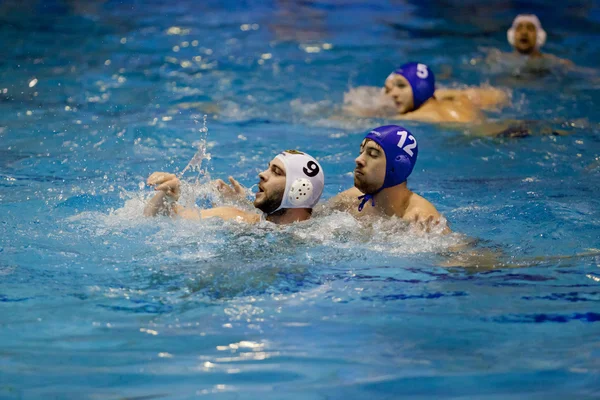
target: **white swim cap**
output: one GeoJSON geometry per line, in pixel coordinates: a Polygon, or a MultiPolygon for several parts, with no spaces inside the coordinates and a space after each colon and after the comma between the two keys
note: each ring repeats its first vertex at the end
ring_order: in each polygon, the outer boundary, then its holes
{"type": "Polygon", "coordinates": [[[321,167],[315,159],[309,155],[295,150],[286,150],[275,157],[282,161],[285,167],[286,179],[286,186],[281,204],[276,211],[286,208],[312,208],[316,205],[320,198],[324,187],[324,175],[321,167]]]}
{"type": "Polygon", "coordinates": [[[515,41],[515,30],[519,23],[525,22],[529,22],[533,24],[536,28],[536,49],[541,48],[545,43],[547,35],[542,26],[537,16],[532,14],[519,14],[514,20],[511,27],[507,32],[507,38],[509,43],[514,47],[515,41]]]}

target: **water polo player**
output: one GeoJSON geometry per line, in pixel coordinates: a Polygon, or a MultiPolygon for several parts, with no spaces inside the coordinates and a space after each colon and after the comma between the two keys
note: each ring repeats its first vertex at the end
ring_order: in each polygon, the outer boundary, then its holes
{"type": "Polygon", "coordinates": [[[511,27],[507,32],[507,40],[513,48],[516,53],[527,56],[531,58],[545,58],[552,61],[558,62],[564,65],[572,66],[574,64],[571,61],[548,54],[542,54],[540,49],[546,42],[547,35],[545,30],[544,30],[538,17],[532,14],[520,14],[514,19],[511,27]]]}
{"type": "Polygon", "coordinates": [[[159,172],[152,173],[147,181],[148,185],[155,186],[155,190],[159,192],[149,201],[144,211],[144,216],[154,216],[158,214],[177,216],[189,219],[201,219],[215,217],[226,219],[235,219],[251,223],[257,223],[263,217],[268,221],[280,224],[290,223],[309,219],[312,213],[312,209],[317,203],[322,193],[324,185],[324,173],[318,162],[308,154],[293,150],[288,150],[277,155],[269,164],[267,169],[259,174],[258,190],[253,205],[264,214],[249,212],[233,207],[219,207],[208,209],[185,208],[176,203],[180,194],[180,181],[174,174],[159,172]]]}
{"type": "Polygon", "coordinates": [[[455,89],[435,89],[435,76],[428,66],[422,63],[411,62],[403,65],[392,72],[385,81],[384,93],[393,99],[399,114],[398,118],[402,119],[419,120],[431,122],[470,122],[484,119],[480,109],[493,107],[507,102],[508,98],[505,92],[491,87],[481,88],[455,89]]]}
{"type": "MultiPolygon", "coordinates": [[[[539,19],[536,15],[530,14],[519,14],[513,21],[511,26],[507,32],[507,40],[513,49],[513,53],[506,53],[496,49],[491,50],[488,55],[486,61],[490,66],[500,66],[505,65],[515,68],[514,74],[520,76],[525,73],[532,74],[541,74],[543,75],[552,70],[553,66],[566,67],[574,67],[574,64],[569,60],[560,58],[550,54],[541,52],[541,48],[545,45],[547,36],[546,32],[543,28],[539,19]]],[[[581,72],[590,72],[589,70],[577,68],[581,72]]]]}
{"type": "MultiPolygon", "coordinates": [[[[405,128],[396,125],[380,126],[369,132],[365,137],[360,146],[360,155],[355,159],[354,182],[354,187],[339,194],[332,199],[329,204],[334,209],[348,211],[359,217],[367,215],[395,216],[413,223],[421,224],[428,230],[442,221],[442,217],[433,205],[429,201],[407,189],[407,179],[413,170],[417,160],[419,148],[416,138],[405,128]]],[[[449,232],[449,228],[443,227],[443,232],[449,232]]]]}

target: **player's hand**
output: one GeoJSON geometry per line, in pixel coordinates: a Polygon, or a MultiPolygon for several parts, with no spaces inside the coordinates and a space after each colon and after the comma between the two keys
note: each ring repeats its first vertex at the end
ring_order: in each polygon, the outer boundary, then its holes
{"type": "Polygon", "coordinates": [[[147,185],[154,186],[155,191],[162,191],[169,197],[175,200],[175,201],[179,199],[180,193],[180,187],[181,183],[179,179],[174,174],[163,172],[154,172],[148,177],[147,181],[147,185]]]}
{"type": "Polygon", "coordinates": [[[215,183],[217,190],[226,198],[232,200],[242,200],[246,198],[246,189],[236,180],[231,176],[228,178],[230,185],[220,179],[216,179],[215,183]]]}

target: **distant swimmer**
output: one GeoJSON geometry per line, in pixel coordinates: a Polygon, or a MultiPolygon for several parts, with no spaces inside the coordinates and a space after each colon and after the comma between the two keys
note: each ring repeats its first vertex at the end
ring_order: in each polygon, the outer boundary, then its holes
{"type": "Polygon", "coordinates": [[[318,162],[308,154],[293,150],[287,150],[276,156],[268,165],[267,169],[259,174],[258,190],[253,203],[254,207],[264,213],[249,212],[233,207],[217,207],[209,209],[186,208],[176,203],[180,195],[180,180],[173,174],[162,172],[155,172],[147,179],[147,184],[153,186],[158,193],[149,201],[144,210],[144,216],[168,215],[197,220],[207,218],[216,217],[228,220],[232,219],[250,223],[257,223],[263,218],[268,221],[278,224],[283,224],[306,220],[311,217],[312,209],[317,203],[321,196],[324,185],[324,173],[318,162]]]}
{"type": "Polygon", "coordinates": [[[414,167],[418,156],[418,146],[416,138],[405,128],[393,125],[379,127],[369,132],[361,143],[359,156],[355,159],[354,180],[354,187],[339,194],[330,200],[329,207],[338,210],[347,211],[358,217],[370,215],[387,216],[394,216],[415,224],[428,231],[438,227],[442,233],[450,232],[443,218],[433,205],[424,198],[411,191],[407,188],[407,179],[414,167]]]}
{"type": "Polygon", "coordinates": [[[514,49],[513,53],[504,53],[497,50],[490,53],[487,59],[488,63],[504,63],[512,61],[516,65],[520,60],[523,67],[525,67],[527,72],[542,71],[548,71],[553,65],[557,65],[565,67],[574,67],[574,64],[569,60],[560,58],[553,55],[541,52],[541,48],[545,44],[547,36],[546,32],[542,27],[541,23],[537,16],[532,14],[520,14],[514,20],[511,26],[507,32],[507,40],[514,49]]]}
{"type": "MultiPolygon", "coordinates": [[[[504,91],[490,87],[486,87],[463,89],[435,89],[435,76],[426,64],[412,62],[403,65],[396,69],[387,77],[383,93],[393,101],[397,113],[395,118],[431,122],[476,122],[484,120],[482,109],[496,107],[508,102],[508,96],[504,91]]],[[[345,109],[353,114],[361,116],[373,116],[373,110],[362,107],[353,100],[352,96],[346,95],[345,100],[345,109]]]]}

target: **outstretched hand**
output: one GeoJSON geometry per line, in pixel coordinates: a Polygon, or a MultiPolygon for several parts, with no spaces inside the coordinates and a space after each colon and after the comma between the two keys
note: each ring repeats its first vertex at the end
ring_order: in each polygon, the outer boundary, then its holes
{"type": "Polygon", "coordinates": [[[174,174],[163,172],[153,172],[148,178],[146,183],[150,186],[154,186],[155,191],[162,191],[169,197],[175,200],[175,201],[179,199],[180,193],[180,187],[181,183],[179,179],[174,174]]]}
{"type": "Polygon", "coordinates": [[[226,198],[232,200],[244,200],[246,197],[246,189],[236,180],[231,176],[228,178],[230,185],[220,179],[216,179],[215,183],[217,190],[226,198]]]}

